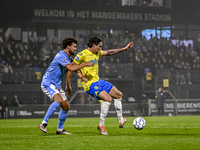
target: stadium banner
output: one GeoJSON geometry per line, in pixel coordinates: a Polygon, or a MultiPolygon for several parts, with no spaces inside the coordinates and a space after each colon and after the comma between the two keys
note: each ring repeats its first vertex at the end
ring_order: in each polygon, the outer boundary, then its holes
{"type": "Polygon", "coordinates": [[[143,9],[140,7],[133,8],[129,7],[111,7],[109,10],[102,7],[100,8],[97,7],[84,9],[83,7],[67,7],[67,8],[62,6],[58,7],[54,6],[49,7],[45,6],[34,5],[32,9],[31,8],[32,14],[32,21],[39,22],[51,22],[82,23],[102,23],[102,21],[106,23],[124,23],[122,24],[133,22],[138,22],[165,23],[170,23],[174,20],[172,20],[172,16],[171,9],[154,8],[148,7],[150,8],[143,9]]]}
{"type": "MultiPolygon", "coordinates": [[[[175,115],[175,111],[176,111],[177,115],[199,115],[200,113],[200,99],[175,99],[177,100],[176,104],[175,101],[172,99],[167,99],[164,104],[164,115],[167,115],[172,116],[170,115],[175,115]],[[177,110],[175,110],[175,105],[176,107],[177,105],[177,110]]],[[[154,116],[158,115],[158,110],[157,105],[155,100],[149,99],[148,104],[149,110],[148,115],[150,116],[154,116]]]]}
{"type": "MultiPolygon", "coordinates": [[[[43,118],[48,108],[48,106],[26,106],[22,107],[8,107],[7,112],[7,118],[9,119],[13,119],[32,118],[43,118]]],[[[91,105],[89,106],[71,106],[69,111],[68,113],[68,117],[72,118],[77,117],[81,118],[82,117],[99,117],[100,115],[101,108],[100,105],[96,105],[92,106],[91,105]]],[[[137,107],[133,104],[129,105],[123,105],[123,115],[126,116],[133,116],[137,107]]],[[[108,113],[108,117],[116,117],[116,112],[114,106],[111,106],[108,113]]],[[[60,108],[53,114],[52,118],[58,118],[60,108]]]]}

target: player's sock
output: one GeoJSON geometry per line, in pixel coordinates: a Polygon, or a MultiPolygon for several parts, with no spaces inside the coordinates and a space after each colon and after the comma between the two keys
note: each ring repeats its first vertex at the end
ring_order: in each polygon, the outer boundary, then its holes
{"type": "Polygon", "coordinates": [[[66,111],[65,111],[61,109],[59,115],[58,129],[58,131],[64,130],[63,129],[64,123],[66,119],[68,114],[68,110],[66,111]]]}
{"type": "Polygon", "coordinates": [[[105,126],[105,117],[107,116],[109,108],[111,104],[112,103],[106,102],[104,102],[101,107],[100,120],[99,126],[102,127],[100,126],[105,126]]]}
{"type": "Polygon", "coordinates": [[[122,114],[122,101],[121,103],[122,98],[120,99],[114,99],[114,104],[117,114],[119,121],[119,123],[123,123],[124,122],[122,114]]]}
{"type": "Polygon", "coordinates": [[[43,120],[42,123],[43,124],[47,124],[47,122],[43,120]]]}
{"type": "Polygon", "coordinates": [[[48,109],[48,111],[47,111],[43,121],[45,121],[47,123],[49,119],[60,105],[58,102],[54,101],[50,106],[48,109]]]}

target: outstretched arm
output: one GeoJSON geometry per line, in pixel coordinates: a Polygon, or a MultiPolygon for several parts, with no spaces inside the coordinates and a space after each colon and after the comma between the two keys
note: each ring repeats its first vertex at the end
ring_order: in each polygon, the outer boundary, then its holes
{"type": "Polygon", "coordinates": [[[116,54],[127,50],[130,48],[131,48],[135,45],[133,44],[135,43],[131,42],[125,47],[120,49],[112,49],[105,51],[104,50],[102,56],[108,56],[116,54]]]}

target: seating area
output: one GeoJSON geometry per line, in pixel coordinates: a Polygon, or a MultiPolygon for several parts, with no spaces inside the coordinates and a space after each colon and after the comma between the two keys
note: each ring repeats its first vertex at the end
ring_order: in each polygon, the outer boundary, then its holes
{"type": "MultiPolygon", "coordinates": [[[[153,36],[148,40],[144,37],[140,37],[133,33],[130,33],[123,36],[119,34],[118,35],[108,34],[96,34],[94,33],[86,36],[80,35],[78,39],[79,43],[77,49],[78,52],[86,48],[87,39],[92,36],[97,36],[101,38],[103,42],[103,50],[120,48],[125,46],[129,41],[134,41],[134,48],[122,53],[109,57],[102,57],[99,62],[101,77],[113,77],[117,78],[139,76],[148,77],[152,75],[152,79],[159,72],[166,70],[173,74],[173,78],[177,83],[184,84],[188,79],[188,83],[194,83],[199,82],[198,75],[198,71],[200,68],[199,60],[200,44],[194,39],[192,44],[185,45],[184,41],[174,45],[173,38],[163,38],[159,39],[153,36]],[[194,77],[191,77],[191,71],[194,77]]],[[[40,82],[45,70],[55,55],[61,48],[61,40],[56,39],[38,37],[31,35],[29,38],[28,43],[19,43],[10,35],[1,40],[0,47],[1,45],[0,54],[0,83],[21,83],[40,82]]]]}

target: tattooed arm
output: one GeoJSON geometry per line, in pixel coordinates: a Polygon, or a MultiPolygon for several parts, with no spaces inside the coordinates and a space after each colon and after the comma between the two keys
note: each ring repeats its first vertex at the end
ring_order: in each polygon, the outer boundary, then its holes
{"type": "Polygon", "coordinates": [[[130,48],[132,48],[134,46],[133,42],[130,42],[126,47],[119,49],[112,49],[105,51],[103,51],[103,56],[108,56],[116,54],[127,50],[130,48]]]}

